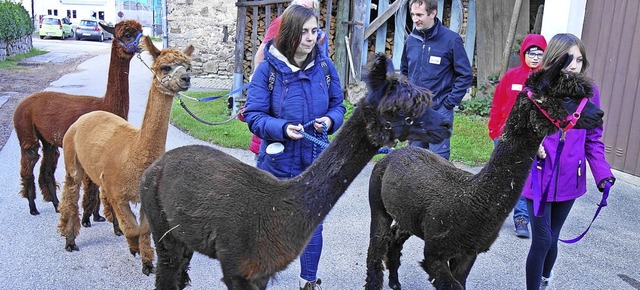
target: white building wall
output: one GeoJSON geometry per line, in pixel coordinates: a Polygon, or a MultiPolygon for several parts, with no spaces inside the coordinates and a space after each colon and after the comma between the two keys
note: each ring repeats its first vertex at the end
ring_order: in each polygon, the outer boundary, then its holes
{"type": "Polygon", "coordinates": [[[586,4],[587,0],[545,0],[544,13],[541,34],[549,41],[555,34],[562,33],[571,33],[581,38],[584,21],[584,17],[586,9],[586,4]]]}

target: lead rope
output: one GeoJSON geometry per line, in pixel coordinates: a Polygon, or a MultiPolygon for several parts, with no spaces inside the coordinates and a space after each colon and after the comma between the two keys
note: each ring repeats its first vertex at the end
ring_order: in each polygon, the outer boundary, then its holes
{"type": "MultiPolygon", "coordinates": [[[[188,108],[182,99],[183,97],[188,99],[198,101],[202,101],[199,99],[190,97],[185,94],[181,92],[176,92],[175,96],[178,103],[189,115],[198,121],[204,124],[209,125],[219,125],[227,123],[238,117],[237,116],[237,113],[226,120],[219,122],[213,122],[207,121],[201,118],[196,115],[190,110],[188,108]]],[[[137,57],[151,72],[157,81],[166,89],[170,90],[170,88],[166,87],[162,81],[142,58],[140,52],[138,52],[137,57]]],[[[176,70],[171,73],[170,77],[172,77],[176,70]]],[[[240,88],[240,89],[244,89],[248,84],[240,88]]],[[[210,97],[208,98],[203,98],[208,101],[210,97]]]]}
{"type": "MultiPolygon", "coordinates": [[[[314,135],[309,134],[302,130],[296,131],[301,134],[306,138],[313,142],[313,159],[315,160],[316,157],[320,155],[316,152],[323,150],[327,148],[329,144],[328,136],[327,131],[327,126],[325,122],[322,122],[323,127],[323,131],[320,133],[313,129],[314,135]]],[[[378,149],[377,154],[387,154],[391,152],[391,149],[385,147],[378,149]]],[[[315,123],[315,119],[306,123],[303,127],[308,127],[315,123]]]]}

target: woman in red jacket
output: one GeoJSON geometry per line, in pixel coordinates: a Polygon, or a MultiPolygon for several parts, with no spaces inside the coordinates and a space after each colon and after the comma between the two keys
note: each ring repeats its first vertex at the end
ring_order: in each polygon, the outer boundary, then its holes
{"type": "MultiPolygon", "coordinates": [[[[488,125],[489,133],[490,138],[496,143],[502,132],[506,120],[515,102],[517,94],[522,90],[525,81],[531,73],[540,67],[547,45],[545,38],[541,35],[535,34],[530,34],[525,37],[522,43],[520,50],[520,55],[521,65],[508,70],[497,85],[493,98],[488,125]]],[[[528,230],[529,218],[526,203],[522,196],[514,208],[513,218],[515,226],[516,236],[523,238],[530,238],[529,228],[528,230]]]]}

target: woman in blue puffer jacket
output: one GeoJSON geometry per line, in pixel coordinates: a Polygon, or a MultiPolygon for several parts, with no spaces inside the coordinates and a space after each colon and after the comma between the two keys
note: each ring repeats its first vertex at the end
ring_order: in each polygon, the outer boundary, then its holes
{"type": "MultiPolygon", "coordinates": [[[[271,173],[279,179],[291,178],[299,174],[307,168],[321,152],[322,148],[304,137],[299,131],[323,133],[323,123],[328,133],[333,133],[342,125],[346,109],[343,103],[343,96],[339,79],[332,61],[321,52],[316,44],[318,29],[318,15],[314,10],[298,5],[291,5],[283,12],[280,28],[276,38],[268,42],[265,48],[265,59],[259,64],[254,73],[247,94],[247,100],[244,115],[251,132],[263,139],[258,156],[257,167],[271,173]],[[302,128],[307,123],[312,123],[310,127],[302,128]]],[[[301,289],[314,289],[317,280],[316,273],[322,247],[322,225],[319,225],[301,256],[301,289]]]]}

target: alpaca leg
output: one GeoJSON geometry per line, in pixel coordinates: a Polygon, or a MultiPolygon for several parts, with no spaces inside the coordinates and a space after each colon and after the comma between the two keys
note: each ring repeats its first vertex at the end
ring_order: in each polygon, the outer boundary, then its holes
{"type": "Polygon", "coordinates": [[[91,227],[90,217],[93,213],[94,217],[94,221],[104,221],[106,220],[102,217],[94,213],[99,212],[100,204],[99,191],[99,187],[86,175],[83,181],[83,188],[84,194],[82,203],[83,211],[82,222],[82,226],[87,227],[91,227]],[[95,218],[98,217],[98,219],[95,218]]]}
{"type": "Polygon", "coordinates": [[[383,288],[384,277],[383,273],[384,269],[382,263],[383,258],[387,251],[391,234],[390,229],[392,221],[392,218],[385,212],[378,211],[376,215],[372,209],[372,215],[370,229],[370,239],[367,257],[367,273],[365,289],[378,290],[383,288]]]}
{"type": "Polygon", "coordinates": [[[429,255],[427,246],[425,246],[425,257],[421,264],[423,268],[428,274],[431,281],[434,287],[439,290],[464,290],[463,286],[457,281],[455,279],[450,271],[448,262],[440,257],[429,255]]]}
{"type": "Polygon", "coordinates": [[[401,252],[406,241],[411,235],[409,232],[401,230],[398,225],[394,225],[391,229],[391,240],[389,243],[389,247],[386,256],[386,265],[389,270],[389,287],[393,289],[401,289],[401,285],[399,281],[398,274],[398,270],[401,264],[400,260],[401,256],[401,252]]]}
{"type": "Polygon", "coordinates": [[[102,202],[104,208],[103,211],[105,216],[108,221],[112,222],[114,230],[114,235],[119,236],[123,235],[123,234],[119,226],[117,218],[114,213],[113,208],[108,198],[107,197],[107,193],[102,189],[104,188],[99,188],[99,193],[100,199],[102,202]]]}
{"type": "Polygon", "coordinates": [[[37,140],[34,145],[28,148],[21,147],[21,168],[20,172],[22,187],[20,193],[23,197],[27,198],[30,210],[30,215],[39,215],[35,202],[35,178],[33,172],[35,165],[40,157],[38,153],[39,144],[37,140]]]}
{"type": "Polygon", "coordinates": [[[79,194],[79,186],[78,181],[82,179],[77,177],[82,173],[67,172],[65,176],[65,183],[63,187],[62,199],[60,205],[60,212],[61,210],[60,221],[58,228],[59,232],[66,237],[65,249],[70,252],[79,250],[75,242],[75,238],[78,236],[80,228],[80,221],[78,216],[79,210],[78,206],[79,194]]]}
{"type": "Polygon", "coordinates": [[[457,281],[466,289],[466,280],[469,274],[472,267],[475,262],[477,255],[466,255],[450,259],[449,264],[450,269],[452,274],[457,281]]]}
{"type": "Polygon", "coordinates": [[[222,279],[225,284],[229,290],[236,289],[241,290],[239,289],[246,290],[260,290],[257,285],[256,285],[243,277],[239,276],[228,277],[227,275],[224,275],[223,279],[222,279]]]}
{"type": "Polygon", "coordinates": [[[156,272],[156,281],[155,283],[156,289],[184,289],[190,282],[187,272],[190,260],[193,254],[183,243],[177,240],[170,234],[163,235],[164,230],[159,230],[153,232],[158,258],[156,272]]]}
{"type": "Polygon", "coordinates": [[[185,247],[183,254],[178,275],[178,288],[183,289],[190,285],[190,278],[188,274],[189,266],[194,252],[189,250],[185,247]]]}
{"type": "Polygon", "coordinates": [[[115,216],[119,223],[119,225],[123,232],[127,240],[131,254],[135,256],[140,252],[139,247],[139,238],[140,230],[134,214],[131,209],[128,201],[119,201],[116,207],[114,207],[115,216]]]}
{"type": "Polygon", "coordinates": [[[147,218],[141,205],[140,214],[140,233],[139,244],[140,252],[142,263],[142,272],[148,276],[149,274],[154,272],[154,267],[153,263],[154,257],[154,250],[151,244],[151,232],[147,218]]]}
{"type": "Polygon", "coordinates": [[[57,146],[51,144],[45,141],[42,141],[43,147],[42,146],[43,156],[41,163],[39,179],[39,185],[41,189],[43,198],[46,201],[52,202],[56,212],[59,212],[58,207],[59,201],[56,193],[58,186],[55,180],[55,172],[60,154],[57,146]]]}

